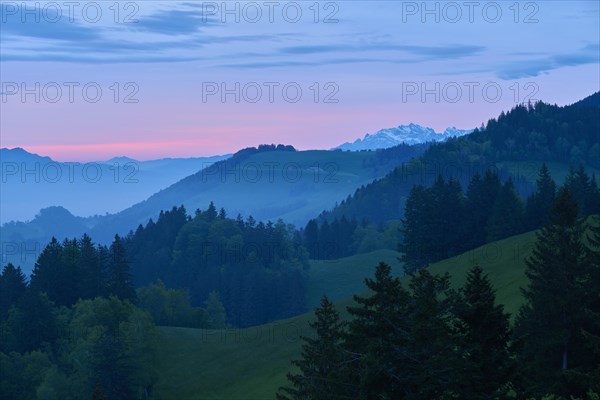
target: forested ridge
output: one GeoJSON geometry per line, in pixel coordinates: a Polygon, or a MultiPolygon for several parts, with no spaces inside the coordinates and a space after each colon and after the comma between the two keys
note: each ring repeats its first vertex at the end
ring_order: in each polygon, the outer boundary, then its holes
{"type": "Polygon", "coordinates": [[[494,169],[503,181],[511,177],[517,190],[522,196],[527,197],[533,189],[533,182],[528,181],[528,177],[513,173],[504,165],[508,160],[528,166],[533,162],[558,162],[575,167],[600,168],[600,122],[598,118],[600,91],[575,104],[561,107],[540,102],[534,104],[520,105],[494,119],[489,120],[486,125],[465,136],[430,145],[423,155],[401,165],[384,177],[359,189],[332,210],[323,213],[319,219],[349,218],[366,219],[374,223],[384,223],[389,220],[397,220],[403,217],[404,205],[410,191],[414,185],[431,186],[440,174],[446,179],[454,178],[465,188],[475,174],[483,175],[487,169],[494,169]]]}

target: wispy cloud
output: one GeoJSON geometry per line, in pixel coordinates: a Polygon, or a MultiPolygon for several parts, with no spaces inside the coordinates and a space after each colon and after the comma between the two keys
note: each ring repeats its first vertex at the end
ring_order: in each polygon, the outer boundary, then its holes
{"type": "Polygon", "coordinates": [[[214,23],[214,17],[209,18],[200,12],[193,10],[176,10],[163,10],[149,16],[139,18],[137,23],[131,24],[137,29],[159,34],[172,35],[183,35],[192,34],[198,32],[201,28],[214,23]]]}
{"type": "Polygon", "coordinates": [[[517,79],[537,76],[555,69],[590,64],[600,64],[600,43],[591,43],[586,45],[578,50],[572,52],[553,55],[549,55],[545,57],[539,57],[527,60],[518,60],[502,65],[497,72],[498,77],[502,79],[517,79]]]}

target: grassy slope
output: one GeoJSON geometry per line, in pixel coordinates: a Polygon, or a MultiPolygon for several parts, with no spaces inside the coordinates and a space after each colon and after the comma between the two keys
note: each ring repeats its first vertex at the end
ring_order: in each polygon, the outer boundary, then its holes
{"type": "Polygon", "coordinates": [[[307,303],[309,308],[315,308],[318,304],[323,294],[326,294],[330,300],[336,302],[350,297],[354,294],[363,292],[367,289],[364,283],[364,278],[372,275],[376,264],[380,261],[384,261],[390,265],[397,276],[401,276],[403,272],[401,265],[397,258],[400,254],[391,250],[378,250],[371,252],[335,260],[323,260],[311,261],[310,272],[308,286],[308,298],[307,303]]]}
{"type": "MultiPolygon", "coordinates": [[[[273,399],[276,388],[286,383],[285,375],[290,366],[290,360],[298,357],[301,343],[298,336],[310,334],[308,324],[312,317],[312,312],[297,317],[261,326],[241,330],[221,331],[211,331],[180,328],[160,328],[161,338],[158,371],[160,377],[155,389],[156,398],[177,400],[208,399],[246,400],[253,399],[273,399]]],[[[453,285],[461,285],[467,270],[475,263],[479,263],[489,275],[497,291],[498,299],[510,313],[515,314],[522,301],[519,289],[525,283],[523,259],[529,254],[535,240],[534,233],[527,233],[486,245],[464,254],[435,264],[431,268],[435,273],[451,272],[453,285]]],[[[312,305],[326,288],[333,299],[346,296],[354,290],[364,288],[362,281],[366,275],[372,275],[375,266],[381,258],[395,264],[399,274],[395,252],[378,251],[345,259],[339,262],[314,262],[309,292],[309,301],[312,305]],[[348,272],[344,274],[344,265],[348,272]]],[[[347,298],[337,303],[341,311],[352,301],[347,298]]]]}

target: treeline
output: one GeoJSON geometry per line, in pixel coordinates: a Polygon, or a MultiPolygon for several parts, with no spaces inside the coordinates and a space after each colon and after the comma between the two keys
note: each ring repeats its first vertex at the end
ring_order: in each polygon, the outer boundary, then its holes
{"type": "Polygon", "coordinates": [[[488,142],[492,145],[482,153],[489,159],[498,160],[550,160],[573,164],[584,163],[596,168],[600,167],[600,145],[599,141],[600,121],[597,117],[599,109],[594,103],[600,98],[600,91],[578,103],[563,107],[546,104],[540,101],[534,104],[518,105],[507,113],[502,112],[498,118],[489,120],[484,130],[474,132],[470,139],[475,142],[481,144],[488,142]]]}
{"type": "Polygon", "coordinates": [[[131,257],[134,278],[137,285],[145,285],[160,279],[167,287],[187,290],[190,294],[191,303],[196,306],[203,304],[211,292],[216,291],[226,310],[227,322],[236,326],[250,326],[299,314],[305,311],[306,284],[305,270],[308,266],[308,257],[299,234],[293,227],[282,222],[257,222],[250,216],[244,220],[240,215],[235,219],[228,218],[224,210],[217,211],[216,207],[211,203],[206,211],[196,210],[194,217],[189,217],[182,206],[160,214],[157,222],[151,221],[145,226],[140,226],[125,239],[125,245],[131,257]]]}
{"type": "Polygon", "coordinates": [[[204,303],[205,308],[191,306],[189,295],[185,290],[167,289],[160,281],[135,291],[128,258],[121,238],[117,235],[110,247],[95,245],[87,234],[80,239],[65,240],[60,244],[54,237],[40,255],[28,283],[21,269],[10,263],[4,267],[0,276],[0,386],[0,398],[5,399],[57,399],[76,400],[88,398],[101,399],[140,399],[148,397],[157,378],[153,365],[156,342],[155,323],[163,325],[218,329],[227,327],[225,310],[216,292],[211,292],[204,303]]]}
{"type": "Polygon", "coordinates": [[[136,296],[128,258],[121,237],[116,235],[110,247],[94,244],[90,236],[85,233],[81,239],[66,239],[61,243],[55,238],[42,250],[31,274],[30,287],[31,291],[38,293],[45,293],[52,302],[59,306],[70,307],[80,299],[92,299],[96,297],[113,295],[123,300],[135,301],[136,296]]]}
{"type": "Polygon", "coordinates": [[[274,144],[262,144],[257,147],[249,147],[238,151],[233,155],[239,160],[246,158],[254,154],[275,151],[286,151],[295,152],[296,150],[292,145],[274,144]]]}
{"type": "MultiPolygon", "coordinates": [[[[44,399],[76,400],[83,399],[120,399],[125,400],[147,398],[157,377],[153,368],[157,339],[154,322],[148,313],[134,306],[130,301],[120,299],[113,295],[77,301],[69,307],[59,306],[45,293],[26,283],[25,277],[19,269],[8,263],[4,268],[0,277],[0,297],[2,301],[2,316],[0,323],[0,397],[7,400],[44,399]]],[[[68,292],[70,288],[57,282],[57,288],[68,292]]]]}
{"type": "Polygon", "coordinates": [[[548,223],[539,233],[533,252],[526,260],[528,284],[524,291],[525,303],[511,325],[509,316],[496,301],[492,284],[478,265],[470,270],[461,289],[453,290],[449,282],[449,275],[437,276],[424,269],[411,274],[407,287],[392,275],[389,265],[380,262],[373,278],[366,279],[369,295],[354,297],[355,305],[347,307],[350,319],[343,321],[333,305],[325,297],[315,312],[316,320],[310,324],[315,334],[305,338],[300,359],[292,362],[297,372],[288,374],[289,385],[278,390],[279,399],[489,399],[597,399],[600,392],[600,218],[596,217],[586,238],[584,223],[579,218],[576,203],[568,190],[561,188],[551,209],[548,223]]]}
{"type": "MultiPolygon", "coordinates": [[[[460,184],[452,178],[446,180],[440,175],[431,187],[415,186],[411,191],[406,203],[405,216],[402,227],[403,239],[399,249],[402,255],[405,270],[409,272],[425,267],[431,263],[454,256],[489,242],[498,240],[543,226],[548,220],[548,212],[556,196],[556,184],[551,177],[548,168],[543,163],[536,181],[536,191],[524,201],[518,195],[510,178],[502,184],[495,171],[489,170],[482,176],[475,174],[469,184],[465,195],[460,184]]],[[[572,193],[579,207],[580,216],[588,215],[599,212],[600,194],[594,175],[590,178],[582,165],[578,170],[571,169],[563,186],[572,193]]]]}

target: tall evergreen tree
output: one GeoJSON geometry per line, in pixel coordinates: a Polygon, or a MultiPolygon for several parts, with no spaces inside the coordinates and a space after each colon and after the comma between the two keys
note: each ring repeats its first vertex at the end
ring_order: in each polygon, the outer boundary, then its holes
{"type": "Polygon", "coordinates": [[[585,293],[586,303],[584,310],[587,321],[583,327],[582,331],[585,341],[585,345],[588,350],[588,357],[584,362],[584,367],[582,372],[583,378],[589,382],[590,389],[595,391],[596,393],[600,392],[600,216],[596,215],[593,218],[589,226],[589,233],[586,238],[589,244],[586,250],[587,282],[585,293]]]}
{"type": "Polygon", "coordinates": [[[551,211],[549,224],[537,234],[537,240],[531,256],[526,259],[526,273],[529,283],[523,294],[527,302],[522,308],[518,316],[515,329],[522,346],[520,356],[523,367],[522,372],[526,380],[525,385],[533,394],[543,394],[549,392],[560,394],[577,394],[581,395],[585,393],[567,384],[564,372],[577,367],[585,351],[582,347],[583,340],[581,329],[586,318],[584,314],[585,304],[585,279],[584,248],[582,242],[583,227],[578,218],[578,209],[572,194],[566,189],[561,189],[551,211]]]}
{"type": "Polygon", "coordinates": [[[476,265],[468,272],[465,284],[460,292],[460,298],[455,309],[455,313],[458,319],[458,329],[464,340],[465,352],[468,363],[466,373],[463,379],[468,386],[462,394],[464,398],[475,399],[492,399],[510,380],[512,367],[509,345],[510,334],[509,323],[509,315],[504,312],[503,306],[496,304],[494,288],[480,266],[476,265]]]}
{"type": "Polygon", "coordinates": [[[102,266],[98,256],[98,252],[93,243],[91,237],[86,234],[85,233],[79,243],[80,250],[79,267],[79,272],[80,276],[78,281],[79,285],[79,296],[83,299],[90,299],[101,295],[103,291],[104,281],[102,274],[102,266]]]}
{"type": "Polygon", "coordinates": [[[26,278],[19,266],[15,267],[12,263],[8,263],[3,269],[0,278],[0,320],[4,319],[8,316],[8,312],[11,307],[16,305],[25,293],[27,287],[26,278]]]}
{"type": "Polygon", "coordinates": [[[514,187],[513,180],[509,179],[502,186],[496,198],[487,226],[487,240],[489,242],[501,239],[523,232],[523,204],[514,187]]]}
{"type": "Polygon", "coordinates": [[[135,301],[136,295],[133,284],[133,279],[130,266],[122,240],[119,235],[116,235],[110,247],[110,258],[108,266],[108,275],[107,286],[108,294],[114,295],[123,300],[135,301]]]}
{"type": "Polygon", "coordinates": [[[436,255],[436,260],[445,259],[461,253],[465,248],[465,204],[465,200],[461,185],[455,178],[449,178],[442,190],[440,201],[436,204],[436,208],[439,212],[441,219],[437,220],[439,229],[436,230],[438,237],[436,242],[439,246],[439,250],[436,255]]]}
{"type": "Polygon", "coordinates": [[[589,215],[593,210],[597,209],[598,204],[593,204],[595,198],[593,191],[592,182],[587,174],[583,165],[580,165],[578,169],[571,168],[565,180],[565,187],[571,192],[579,210],[579,216],[589,215]]]}
{"type": "Polygon", "coordinates": [[[64,274],[61,266],[63,247],[54,236],[48,245],[44,248],[38,258],[32,272],[30,286],[32,290],[37,293],[45,292],[50,300],[55,302],[63,297],[61,291],[63,288],[62,279],[64,274]]]}
{"type": "MultiPolygon", "coordinates": [[[[413,275],[409,284],[410,294],[410,301],[408,309],[408,344],[405,348],[395,345],[395,358],[401,361],[398,366],[399,373],[401,377],[403,397],[393,397],[413,400],[424,399],[441,399],[460,398],[462,386],[461,378],[466,366],[462,355],[457,349],[460,339],[457,331],[452,324],[455,295],[450,289],[449,275],[438,276],[430,273],[426,268],[413,275]]],[[[397,330],[401,338],[405,337],[404,329],[397,330]]],[[[397,343],[399,335],[395,335],[397,343]]]]}
{"type": "Polygon", "coordinates": [[[486,243],[487,232],[486,228],[494,206],[495,201],[501,188],[500,179],[495,171],[488,169],[482,178],[477,173],[473,176],[467,189],[466,198],[465,233],[465,239],[469,248],[474,248],[486,243]]]}
{"type": "Polygon", "coordinates": [[[355,295],[354,300],[358,305],[348,307],[348,312],[355,318],[348,324],[348,332],[345,339],[345,348],[349,355],[348,368],[345,381],[350,389],[348,398],[365,399],[394,399],[399,397],[402,390],[404,369],[403,358],[398,357],[408,340],[405,336],[408,329],[406,320],[408,303],[408,293],[402,286],[399,279],[392,276],[390,266],[382,262],[376,268],[374,279],[368,278],[364,280],[371,294],[364,297],[355,295]]]}
{"type": "Polygon", "coordinates": [[[402,253],[401,260],[404,264],[404,268],[407,273],[411,273],[421,268],[427,267],[431,259],[429,252],[428,245],[431,241],[428,237],[429,228],[428,223],[429,217],[427,213],[427,206],[430,202],[429,193],[425,187],[418,185],[413,187],[406,202],[404,219],[402,223],[403,242],[399,245],[399,251],[402,253]]]}
{"type": "Polygon", "coordinates": [[[314,337],[302,337],[303,343],[300,359],[291,363],[301,371],[297,374],[288,373],[287,378],[293,387],[283,387],[279,389],[277,396],[278,400],[315,400],[344,399],[348,398],[345,394],[346,390],[341,377],[343,371],[344,353],[342,345],[342,339],[343,325],[334,306],[325,295],[321,300],[320,305],[315,311],[316,320],[308,324],[314,331],[314,337]]]}
{"type": "Polygon", "coordinates": [[[79,287],[80,273],[79,267],[80,263],[80,249],[77,239],[65,239],[62,244],[63,250],[60,265],[60,274],[58,277],[61,287],[58,297],[54,301],[59,305],[72,306],[80,296],[78,292],[79,287]]]}
{"type": "Polygon", "coordinates": [[[216,208],[213,202],[211,201],[207,210],[205,213],[208,220],[211,221],[215,220],[218,216],[216,208]]]}
{"type": "Polygon", "coordinates": [[[319,259],[319,250],[320,246],[319,237],[319,229],[318,224],[316,220],[312,219],[307,224],[304,231],[304,238],[306,247],[309,253],[309,257],[312,259],[319,259]]]}
{"type": "Polygon", "coordinates": [[[526,208],[526,220],[528,229],[535,229],[544,226],[548,223],[550,209],[555,200],[556,192],[556,185],[550,174],[549,170],[546,164],[544,163],[539,172],[538,177],[536,180],[536,191],[527,199],[526,208]]]}

